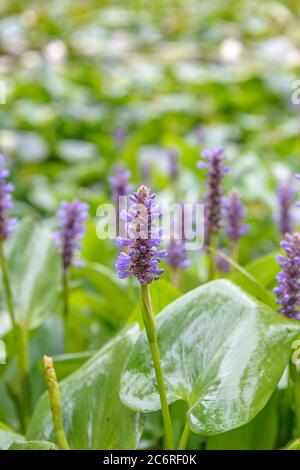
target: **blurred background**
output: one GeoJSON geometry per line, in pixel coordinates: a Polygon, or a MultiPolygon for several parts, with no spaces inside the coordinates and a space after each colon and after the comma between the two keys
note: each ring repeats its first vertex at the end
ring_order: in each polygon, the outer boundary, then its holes
{"type": "MultiPolygon", "coordinates": [[[[238,187],[247,207],[247,216],[251,229],[243,241],[251,250],[241,250],[242,262],[276,247],[278,242],[273,220],[276,209],[276,183],[300,169],[299,152],[300,108],[292,102],[292,82],[300,77],[300,53],[299,2],[295,0],[278,1],[230,0],[201,1],[197,0],[114,1],[96,0],[53,0],[49,2],[22,0],[0,0],[0,78],[5,84],[7,102],[0,105],[0,150],[9,157],[16,189],[16,211],[19,216],[31,213],[36,217],[52,217],[61,199],[77,197],[88,202],[94,217],[98,204],[110,199],[109,176],[115,163],[121,161],[131,169],[133,185],[147,182],[164,198],[170,190],[167,154],[169,148],[177,148],[180,166],[179,191],[180,197],[194,200],[203,196],[204,180],[196,166],[201,149],[209,146],[224,145],[231,170],[226,185],[238,187]]],[[[111,256],[105,257],[103,245],[100,251],[93,249],[93,259],[112,265],[111,256]]],[[[87,259],[92,251],[86,248],[85,255],[87,259]]],[[[94,225],[89,231],[95,235],[94,225]]]]}
{"type": "MultiPolygon", "coordinates": [[[[278,267],[273,252],[278,251],[280,236],[276,222],[278,207],[277,185],[290,180],[294,185],[294,174],[300,171],[300,106],[292,102],[293,84],[300,79],[300,0],[148,0],[0,0],[0,152],[6,155],[16,189],[14,211],[21,218],[29,215],[53,227],[57,226],[56,212],[61,200],[77,198],[90,204],[90,216],[84,241],[83,256],[85,267],[72,273],[70,307],[72,311],[70,326],[68,352],[84,352],[69,361],[56,359],[64,350],[64,331],[58,309],[39,327],[30,324],[30,344],[32,395],[34,404],[45,388],[40,362],[43,354],[55,355],[56,369],[60,380],[73,371],[126,325],[139,317],[139,295],[135,281],[126,283],[117,279],[114,267],[117,251],[112,240],[100,241],[96,234],[96,210],[100,204],[112,201],[110,178],[116,164],[121,163],[131,171],[131,185],[149,184],[163,202],[202,200],[206,189],[205,173],[196,167],[201,151],[206,147],[224,146],[230,172],[224,179],[224,193],[237,186],[246,209],[246,222],[250,229],[240,242],[240,264],[245,266],[267,253],[268,261],[249,270],[254,277],[263,271],[263,285],[272,287],[278,267]],[[170,151],[178,156],[178,176],[175,187],[170,167],[170,151]]],[[[205,255],[192,251],[189,255],[191,266],[182,273],[180,292],[170,283],[171,277],[167,265],[165,275],[151,287],[156,312],[206,279],[205,255]]],[[[4,386],[0,380],[0,420],[19,430],[19,419],[4,386]]],[[[18,250],[15,259],[17,275],[28,266],[33,269],[38,256],[27,262],[31,254],[25,253],[25,245],[16,243],[18,250]]],[[[51,269],[41,268],[41,277],[49,276],[49,292],[57,287],[51,269]]],[[[223,234],[220,249],[228,254],[230,245],[223,234]]],[[[35,295],[36,309],[40,313],[40,299],[35,295]]],[[[31,295],[33,288],[24,290],[25,299],[31,295]]],[[[239,284],[247,288],[248,280],[243,277],[239,284]]],[[[289,434],[281,439],[282,446],[288,441],[289,434]]],[[[4,337],[3,319],[0,334],[4,337]]],[[[30,274],[31,284],[37,279],[30,274]]],[[[141,446],[152,447],[144,441],[141,446]]]]}

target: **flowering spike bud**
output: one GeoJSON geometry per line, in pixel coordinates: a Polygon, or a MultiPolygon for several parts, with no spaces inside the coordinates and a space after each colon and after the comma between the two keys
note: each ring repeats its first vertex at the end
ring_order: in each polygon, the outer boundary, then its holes
{"type": "Polygon", "coordinates": [[[2,155],[0,155],[0,241],[4,241],[9,238],[16,227],[18,223],[17,218],[10,218],[8,212],[13,206],[12,196],[11,194],[15,187],[10,183],[6,182],[6,179],[10,174],[8,170],[3,168],[5,164],[5,157],[2,155]]]}
{"type": "Polygon", "coordinates": [[[88,205],[75,200],[72,202],[62,202],[60,208],[56,214],[60,221],[60,230],[54,233],[54,237],[57,246],[61,254],[64,271],[66,271],[70,266],[74,264],[74,259],[76,251],[81,248],[81,241],[83,237],[85,228],[84,226],[84,222],[88,217],[88,205]]]}
{"type": "Polygon", "coordinates": [[[285,252],[285,256],[281,255],[277,255],[277,260],[282,269],[277,277],[278,287],[274,289],[274,293],[278,296],[278,302],[281,306],[279,311],[291,319],[296,319],[300,320],[300,313],[299,309],[300,303],[300,233],[294,233],[293,235],[287,234],[285,240],[281,242],[281,247],[285,252]]]}
{"type": "Polygon", "coordinates": [[[129,194],[132,188],[129,182],[131,176],[131,172],[121,165],[119,164],[114,167],[113,171],[113,175],[108,179],[111,185],[112,191],[112,198],[115,203],[119,203],[119,197],[130,195],[129,194]]]}
{"type": "Polygon", "coordinates": [[[52,415],[53,425],[55,433],[58,446],[62,450],[68,450],[69,446],[65,434],[63,424],[61,409],[61,400],[59,386],[57,380],[56,373],[54,367],[52,358],[44,355],[44,369],[45,377],[48,389],[49,402],[52,415]]]}
{"type": "Polygon", "coordinates": [[[229,198],[224,198],[224,206],[225,214],[227,221],[227,228],[226,232],[228,237],[231,241],[236,242],[246,233],[248,228],[246,224],[242,224],[241,222],[244,217],[245,213],[244,207],[239,197],[238,191],[235,189],[233,189],[230,194],[229,198]]]}
{"type": "Polygon", "coordinates": [[[283,183],[278,186],[278,195],[279,209],[279,213],[275,220],[278,222],[278,227],[280,235],[285,236],[286,233],[293,233],[294,221],[291,212],[291,208],[294,198],[295,194],[295,190],[289,181],[288,183],[283,183]]]}
{"type": "Polygon", "coordinates": [[[224,149],[222,148],[205,149],[202,153],[202,157],[206,160],[205,162],[201,161],[198,164],[198,168],[205,168],[208,170],[206,175],[207,177],[207,191],[205,201],[205,223],[206,241],[209,245],[210,241],[211,235],[215,234],[219,234],[221,227],[222,199],[222,181],[224,174],[228,172],[229,169],[223,164],[224,156],[224,149]]]}
{"type": "Polygon", "coordinates": [[[128,222],[126,225],[127,239],[116,238],[116,242],[119,247],[128,247],[128,252],[121,252],[118,257],[116,264],[117,273],[120,278],[125,278],[131,275],[135,276],[141,284],[149,284],[154,280],[158,279],[163,272],[159,267],[159,259],[167,254],[165,251],[157,251],[156,248],[161,244],[162,230],[154,227],[162,215],[158,206],[154,205],[155,194],[151,194],[150,188],[142,185],[130,198],[133,203],[130,207],[127,217],[128,222]]]}

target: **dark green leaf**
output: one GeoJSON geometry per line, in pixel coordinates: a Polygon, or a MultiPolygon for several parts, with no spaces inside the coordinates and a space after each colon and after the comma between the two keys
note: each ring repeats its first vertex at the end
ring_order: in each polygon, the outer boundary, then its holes
{"type": "MultiPolygon", "coordinates": [[[[114,272],[105,266],[94,263],[87,263],[85,267],[79,273],[82,278],[86,280],[93,289],[106,300],[105,308],[119,320],[125,320],[133,310],[134,305],[128,294],[128,285],[126,290],[125,285],[121,283],[114,272]]],[[[103,315],[105,318],[105,311],[103,315]]]]}
{"type": "MultiPolygon", "coordinates": [[[[276,276],[280,270],[280,266],[276,260],[276,256],[279,252],[275,252],[264,256],[252,262],[245,266],[245,271],[253,277],[261,286],[265,287],[269,287],[274,283],[276,276]]],[[[241,272],[235,272],[231,277],[232,280],[242,286],[243,286],[243,283],[247,283],[247,281],[241,272]]]]}
{"type": "Polygon", "coordinates": [[[234,282],[255,297],[271,307],[275,309],[276,307],[275,297],[262,285],[257,281],[257,279],[244,268],[234,261],[234,260],[223,253],[219,252],[219,256],[227,261],[231,267],[232,267],[237,271],[230,277],[234,282]]]}

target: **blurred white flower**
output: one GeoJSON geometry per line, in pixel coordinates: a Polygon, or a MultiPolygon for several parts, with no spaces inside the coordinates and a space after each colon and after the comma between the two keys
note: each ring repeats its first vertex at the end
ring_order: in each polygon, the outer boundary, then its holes
{"type": "Polygon", "coordinates": [[[67,48],[65,44],[62,40],[54,40],[46,45],[44,49],[44,55],[46,59],[50,66],[52,66],[55,68],[61,68],[65,63],[68,51],[67,52],[67,48]]]}
{"type": "Polygon", "coordinates": [[[243,46],[241,42],[236,39],[232,38],[227,38],[222,42],[219,50],[220,58],[225,64],[235,64],[239,62],[243,50],[243,46]]]}

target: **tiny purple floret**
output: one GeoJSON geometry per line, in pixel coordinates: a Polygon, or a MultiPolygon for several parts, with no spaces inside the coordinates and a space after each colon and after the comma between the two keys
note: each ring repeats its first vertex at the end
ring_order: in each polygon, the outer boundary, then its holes
{"type": "Polygon", "coordinates": [[[285,251],[285,255],[278,254],[276,258],[282,270],[277,276],[278,286],[274,290],[274,292],[278,298],[277,302],[281,305],[279,311],[291,319],[295,319],[300,320],[300,313],[299,309],[300,303],[300,233],[295,233],[292,235],[286,233],[286,239],[281,242],[281,248],[285,251]]]}
{"type": "Polygon", "coordinates": [[[135,276],[141,284],[149,284],[160,277],[164,270],[159,267],[159,259],[167,255],[166,251],[157,251],[157,247],[161,244],[162,238],[162,230],[158,228],[153,228],[153,226],[161,217],[161,212],[158,206],[154,204],[155,194],[151,194],[150,187],[142,186],[130,197],[132,204],[128,213],[121,215],[127,219],[126,228],[127,238],[123,238],[117,237],[116,242],[117,246],[122,247],[126,247],[129,251],[120,253],[117,259],[116,265],[117,273],[120,278],[126,278],[131,275],[135,276]]]}
{"type": "Polygon", "coordinates": [[[209,149],[202,151],[202,157],[207,161],[200,161],[197,166],[201,169],[204,168],[208,170],[206,175],[207,177],[207,191],[205,199],[205,224],[206,242],[208,245],[212,234],[219,234],[221,227],[222,203],[223,190],[222,189],[222,181],[225,174],[229,171],[228,167],[224,166],[224,149],[219,147],[215,148],[209,149]]]}

